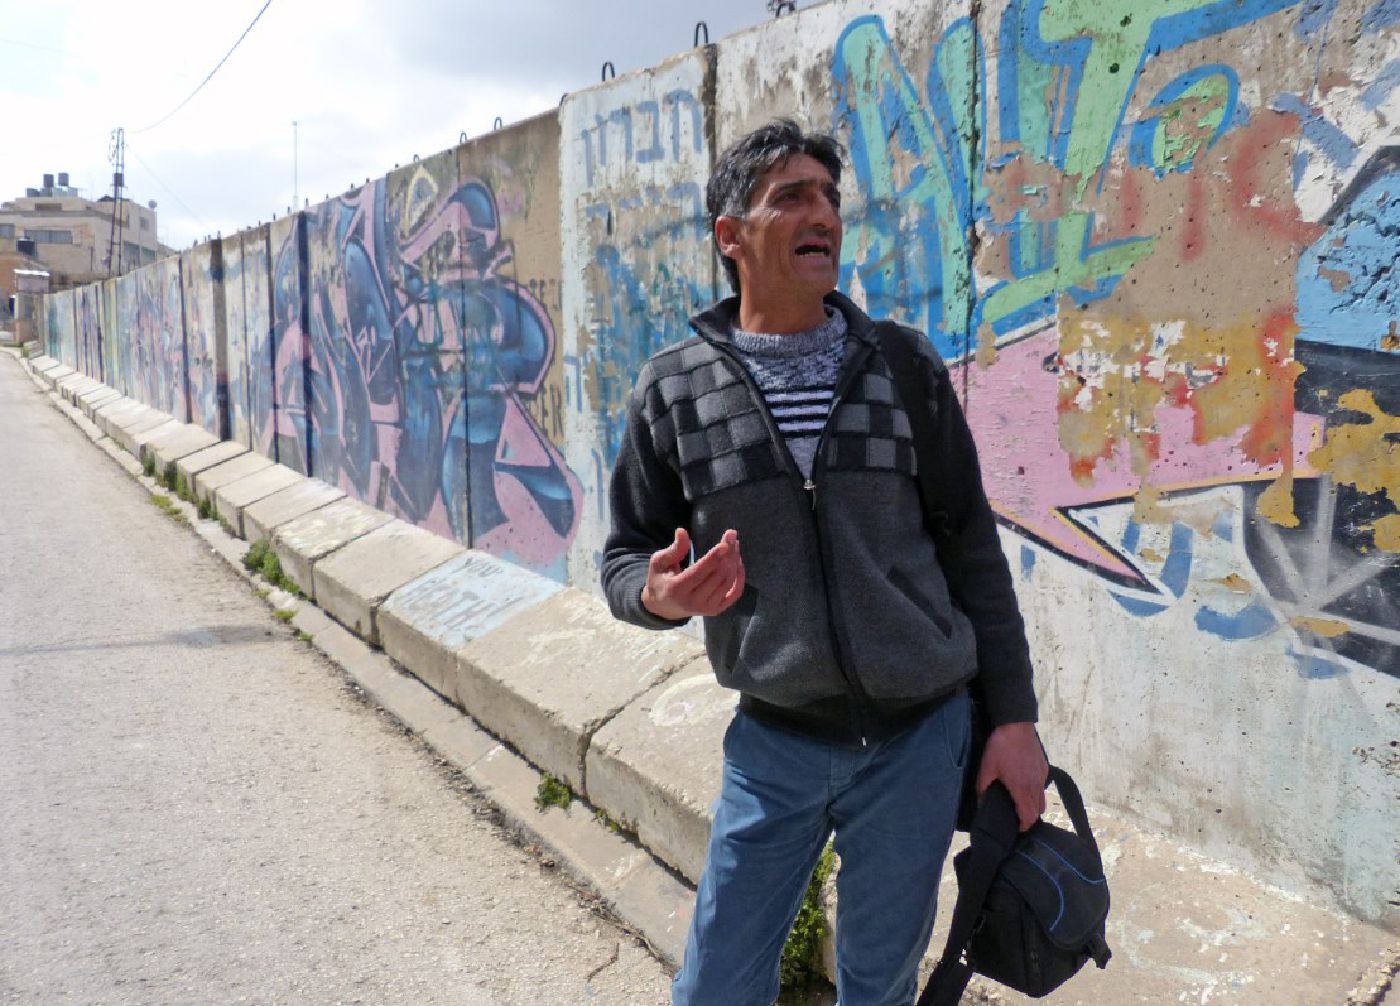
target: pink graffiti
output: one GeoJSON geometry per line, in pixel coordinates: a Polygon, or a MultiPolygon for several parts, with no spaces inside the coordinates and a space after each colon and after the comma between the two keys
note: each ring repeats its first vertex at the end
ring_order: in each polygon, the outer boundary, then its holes
{"type": "MultiPolygon", "coordinates": [[[[1043,361],[1059,356],[1059,334],[1054,328],[999,349],[996,363],[989,368],[963,365],[952,368],[956,388],[967,382],[968,418],[978,445],[987,495],[998,514],[1025,534],[1069,558],[1102,573],[1144,587],[1148,582],[1119,550],[1073,519],[1068,511],[1076,507],[1132,498],[1145,481],[1134,471],[1129,446],[1124,442],[1095,468],[1092,484],[1082,485],[1071,477],[1071,458],[1060,444],[1057,411],[1059,375],[1043,361]]],[[[1219,440],[1201,443],[1196,439],[1193,407],[1163,402],[1153,417],[1161,443],[1173,445],[1150,463],[1147,482],[1163,492],[1277,477],[1283,464],[1260,465],[1235,443],[1219,440]]],[[[1321,442],[1322,417],[1297,412],[1292,431],[1292,466],[1298,476],[1314,474],[1305,455],[1321,442]]]]}

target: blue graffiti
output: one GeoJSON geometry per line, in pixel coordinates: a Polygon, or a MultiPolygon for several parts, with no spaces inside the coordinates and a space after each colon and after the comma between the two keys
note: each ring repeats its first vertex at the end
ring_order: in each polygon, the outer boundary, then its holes
{"type": "MultiPolygon", "coordinates": [[[[986,171],[1001,172],[1022,158],[1055,167],[1087,184],[1095,175],[1102,188],[1107,160],[1122,134],[1128,103],[1142,69],[1153,57],[1295,5],[1299,0],[1219,0],[1182,9],[1124,15],[1120,26],[1108,30],[1084,14],[1077,34],[1072,17],[1057,10],[1062,38],[1046,38],[1047,0],[1010,2],[997,28],[998,105],[993,116],[1008,152],[987,163],[986,57],[971,21],[953,21],[935,47],[922,93],[916,88],[879,16],[857,17],[845,27],[833,51],[836,130],[847,134],[860,202],[848,208],[841,283],[849,288],[857,283],[872,309],[923,327],[938,350],[949,358],[963,357],[984,325],[999,336],[1052,315],[1061,294],[1084,304],[1110,295],[1129,269],[1151,251],[1154,238],[1131,237],[1099,242],[1093,213],[1071,209],[1050,220],[1019,206],[1008,219],[997,219],[989,202],[986,171]],[[1007,241],[1012,277],[978,288],[968,236],[975,228],[1007,241]],[[1112,116],[1080,114],[1085,94],[1112,116]],[[1129,63],[1108,62],[1108,49],[1128,53],[1129,63]]],[[[1247,121],[1238,105],[1238,75],[1223,65],[1194,70],[1168,85],[1130,130],[1130,156],[1159,168],[1150,155],[1167,106],[1213,76],[1225,82],[1225,102],[1205,147],[1247,121]]],[[[1171,168],[1186,171],[1195,164],[1197,151],[1171,168]]]]}

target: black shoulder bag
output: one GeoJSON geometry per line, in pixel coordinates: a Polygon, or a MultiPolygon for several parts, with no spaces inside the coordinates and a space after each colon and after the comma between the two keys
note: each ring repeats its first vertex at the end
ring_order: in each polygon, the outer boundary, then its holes
{"type": "Polygon", "coordinates": [[[1080,793],[1067,773],[1052,766],[1051,775],[1075,829],[1070,832],[1041,820],[1019,835],[1017,815],[1009,793],[999,782],[989,788],[970,832],[971,844],[954,858],[958,894],[944,952],[916,1006],[955,1006],[974,972],[1031,997],[1042,998],[1071,978],[1091,958],[1101,970],[1111,957],[1105,930],[1110,898],[1099,849],[1091,831],[1080,793]]]}

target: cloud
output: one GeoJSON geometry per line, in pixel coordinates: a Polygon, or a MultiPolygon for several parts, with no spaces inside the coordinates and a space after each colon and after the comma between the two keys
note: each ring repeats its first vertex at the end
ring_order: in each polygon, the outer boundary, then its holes
{"type": "Polygon", "coordinates": [[[126,194],[141,203],[156,199],[161,240],[181,248],[214,231],[229,232],[286,212],[293,195],[293,119],[297,124],[297,195],[313,202],[409,162],[490,130],[497,116],[508,124],[556,108],[563,93],[593,86],[606,59],[621,73],[648,67],[690,47],[696,19],[706,19],[713,40],[768,18],[763,0],[720,0],[685,6],[626,0],[584,6],[572,0],[539,0],[502,4],[464,4],[454,0],[339,0],[335,6],[276,0],[217,74],[186,107],[157,128],[140,131],[165,116],[196,88],[261,8],[265,0],[235,0],[193,6],[181,0],[144,0],[98,5],[86,0],[50,0],[18,8],[0,32],[0,52],[0,106],[6,109],[6,135],[16,138],[0,161],[0,200],[20,196],[46,172],[66,171],[91,199],[110,192],[112,165],[106,160],[113,128],[127,129],[126,194]]]}

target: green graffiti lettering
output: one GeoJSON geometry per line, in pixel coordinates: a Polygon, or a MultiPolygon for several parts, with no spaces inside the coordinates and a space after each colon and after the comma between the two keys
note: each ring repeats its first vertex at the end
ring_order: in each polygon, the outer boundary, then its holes
{"type": "Polygon", "coordinates": [[[1066,0],[1045,6],[1040,18],[1039,32],[1046,41],[1059,42],[1085,37],[1093,41],[1084,63],[1063,169],[1069,176],[1079,176],[1078,197],[1082,197],[1090,180],[1106,162],[1117,126],[1133,85],[1155,22],[1206,7],[1217,0],[1133,0],[1132,19],[1124,18],[1129,4],[1099,0],[1066,0]]]}
{"type": "Polygon", "coordinates": [[[1122,242],[1096,249],[1088,248],[1088,235],[1092,214],[1085,212],[1069,212],[1056,223],[1052,265],[1038,273],[1010,281],[989,293],[984,306],[983,322],[993,324],[1051,295],[1075,288],[1091,288],[1104,279],[1120,277],[1134,264],[1150,253],[1156,239],[1145,238],[1122,242]]]}

